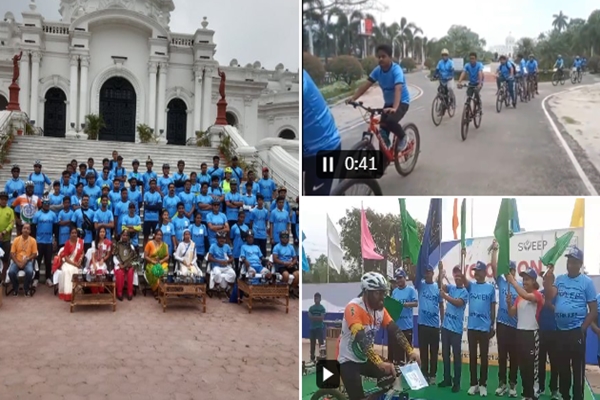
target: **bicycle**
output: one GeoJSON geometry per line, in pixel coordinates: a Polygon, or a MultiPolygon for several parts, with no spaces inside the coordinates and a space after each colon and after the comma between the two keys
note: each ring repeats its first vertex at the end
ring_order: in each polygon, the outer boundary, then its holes
{"type": "Polygon", "coordinates": [[[527,89],[528,95],[528,100],[530,100],[534,98],[537,90],[537,83],[536,79],[535,74],[531,74],[527,76],[527,81],[528,91],[527,89]]]}
{"type": "Polygon", "coordinates": [[[528,95],[527,91],[528,89],[525,83],[525,76],[521,76],[516,78],[515,83],[515,99],[519,98],[521,102],[527,102],[528,100],[528,95]]]}
{"type": "MultiPolygon", "coordinates": [[[[504,103],[505,107],[509,107],[510,98],[510,94],[508,86],[508,81],[505,80],[502,84],[497,94],[496,107],[497,112],[500,113],[502,108],[502,104],[504,103]]],[[[516,109],[516,94],[514,100],[513,105],[516,109]]]]}
{"type": "Polygon", "coordinates": [[[571,73],[570,79],[572,84],[581,83],[582,79],[582,74],[580,70],[578,71],[576,67],[574,67],[571,73]]]}
{"type": "Polygon", "coordinates": [[[447,111],[450,118],[454,116],[456,108],[456,100],[453,92],[448,87],[448,80],[443,80],[438,77],[433,77],[431,81],[439,80],[439,86],[438,84],[437,94],[432,103],[432,108],[431,112],[432,120],[435,126],[439,126],[441,124],[443,117],[447,111]],[[439,116],[439,120],[435,119],[439,116]]]}
{"type": "Polygon", "coordinates": [[[552,76],[552,84],[553,86],[557,86],[560,81],[561,86],[562,85],[564,85],[565,81],[565,74],[562,68],[561,69],[555,70],[552,76]]]}
{"type": "MultiPolygon", "coordinates": [[[[394,379],[390,376],[377,381],[377,385],[375,388],[366,390],[364,392],[366,399],[373,400],[379,399],[382,395],[386,399],[392,399],[399,395],[408,398],[408,394],[401,389],[401,372],[399,366],[395,366],[396,370],[396,378],[394,379]]],[[[319,389],[311,396],[311,400],[347,400],[348,398],[344,389],[342,387],[337,389],[319,389]]]]}
{"type": "MultiPolygon", "coordinates": [[[[469,126],[471,121],[473,121],[475,128],[478,129],[481,125],[482,112],[480,100],[476,101],[474,97],[474,92],[477,88],[478,85],[469,84],[465,87],[473,88],[473,92],[470,94],[467,93],[467,97],[464,104],[463,112],[461,120],[461,137],[464,142],[467,138],[469,126]],[[474,105],[470,106],[472,102],[474,105]]],[[[460,89],[466,86],[459,83],[457,86],[460,89]]]]}

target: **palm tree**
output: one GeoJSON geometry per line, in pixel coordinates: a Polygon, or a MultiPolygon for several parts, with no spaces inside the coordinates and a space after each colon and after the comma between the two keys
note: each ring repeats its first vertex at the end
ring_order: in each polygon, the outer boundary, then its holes
{"type": "Polygon", "coordinates": [[[568,24],[569,17],[565,15],[560,10],[559,14],[554,14],[553,17],[554,19],[552,23],[552,26],[559,32],[567,28],[568,24]]]}

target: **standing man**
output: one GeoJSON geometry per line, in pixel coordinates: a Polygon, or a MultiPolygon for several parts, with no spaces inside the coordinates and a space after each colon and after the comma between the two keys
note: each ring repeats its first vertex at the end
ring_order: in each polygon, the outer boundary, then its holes
{"type": "Polygon", "coordinates": [[[3,264],[0,283],[4,284],[9,265],[11,249],[11,236],[13,228],[15,224],[15,215],[13,209],[8,206],[8,200],[9,196],[8,193],[3,191],[4,192],[0,192],[0,246],[4,252],[2,259],[3,264]]]}
{"type": "Polygon", "coordinates": [[[552,288],[549,283],[554,279],[553,267],[549,269],[545,276],[544,282],[546,298],[551,302],[556,297],[555,314],[557,326],[557,333],[556,338],[561,347],[558,355],[559,369],[559,390],[563,400],[583,400],[583,396],[585,373],[585,362],[586,330],[598,317],[598,312],[596,300],[596,293],[593,283],[589,277],[581,273],[584,258],[583,251],[574,246],[567,255],[567,274],[559,275],[555,280],[552,288]],[[573,393],[571,396],[571,384],[573,384],[573,393]]]}
{"type": "Polygon", "coordinates": [[[310,359],[313,363],[315,360],[315,352],[316,342],[318,341],[320,347],[325,342],[323,337],[325,328],[324,321],[326,310],[321,303],[321,296],[318,292],[314,294],[314,304],[309,307],[308,314],[310,321],[310,359]]]}
{"type": "MultiPolygon", "coordinates": [[[[413,318],[413,309],[418,307],[418,294],[414,287],[407,285],[407,273],[402,269],[398,269],[394,275],[397,287],[392,292],[391,297],[403,304],[403,308],[398,320],[395,322],[403,333],[407,339],[408,343],[412,345],[414,323],[413,318]]],[[[389,360],[396,363],[407,362],[409,358],[405,350],[400,347],[394,340],[388,342],[389,360]]]]}

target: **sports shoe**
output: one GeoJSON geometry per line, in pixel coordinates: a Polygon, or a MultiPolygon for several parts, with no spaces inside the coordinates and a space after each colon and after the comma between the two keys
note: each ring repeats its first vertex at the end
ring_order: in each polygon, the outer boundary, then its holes
{"type": "Polygon", "coordinates": [[[25,297],[31,297],[31,291],[27,291],[26,293],[25,291],[25,297]]]}
{"type": "Polygon", "coordinates": [[[400,141],[399,145],[399,149],[401,152],[406,150],[407,144],[408,146],[407,136],[405,135],[403,139],[400,141]]]}
{"type": "Polygon", "coordinates": [[[18,297],[18,291],[13,291],[12,294],[13,297],[18,297]]]}
{"type": "Polygon", "coordinates": [[[480,389],[481,388],[477,385],[473,385],[475,386],[472,386],[468,389],[467,394],[472,396],[478,393],[479,393],[480,389]]]}
{"type": "Polygon", "coordinates": [[[487,387],[485,386],[479,386],[479,393],[481,397],[487,397],[487,387]]]}
{"type": "Polygon", "coordinates": [[[450,381],[446,381],[444,380],[437,384],[438,387],[443,388],[452,386],[452,382],[450,381]]]}
{"type": "Polygon", "coordinates": [[[428,380],[428,382],[430,386],[435,386],[436,384],[436,380],[435,382],[436,378],[434,377],[430,377],[428,380]]]}
{"type": "Polygon", "coordinates": [[[495,394],[497,396],[503,396],[508,390],[507,386],[506,384],[502,384],[496,389],[495,394]]]}
{"type": "Polygon", "coordinates": [[[551,400],[560,400],[561,397],[560,396],[558,392],[559,391],[552,391],[551,396],[551,400]]]}
{"type": "Polygon", "coordinates": [[[460,387],[456,385],[454,385],[453,387],[452,385],[452,390],[450,390],[454,393],[458,393],[460,391],[460,387]]]}
{"type": "Polygon", "coordinates": [[[515,385],[511,385],[508,391],[508,396],[511,398],[516,398],[517,396],[516,386],[515,385]]]}

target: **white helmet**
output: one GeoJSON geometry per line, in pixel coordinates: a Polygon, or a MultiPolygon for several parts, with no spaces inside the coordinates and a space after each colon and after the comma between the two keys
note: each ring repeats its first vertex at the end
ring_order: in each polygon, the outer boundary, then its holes
{"type": "Polygon", "coordinates": [[[364,291],[384,291],[388,290],[387,282],[385,278],[382,274],[375,272],[367,272],[362,276],[361,281],[361,289],[364,291]]]}
{"type": "Polygon", "coordinates": [[[444,48],[441,53],[441,55],[449,55],[449,51],[445,48],[444,48]]]}

